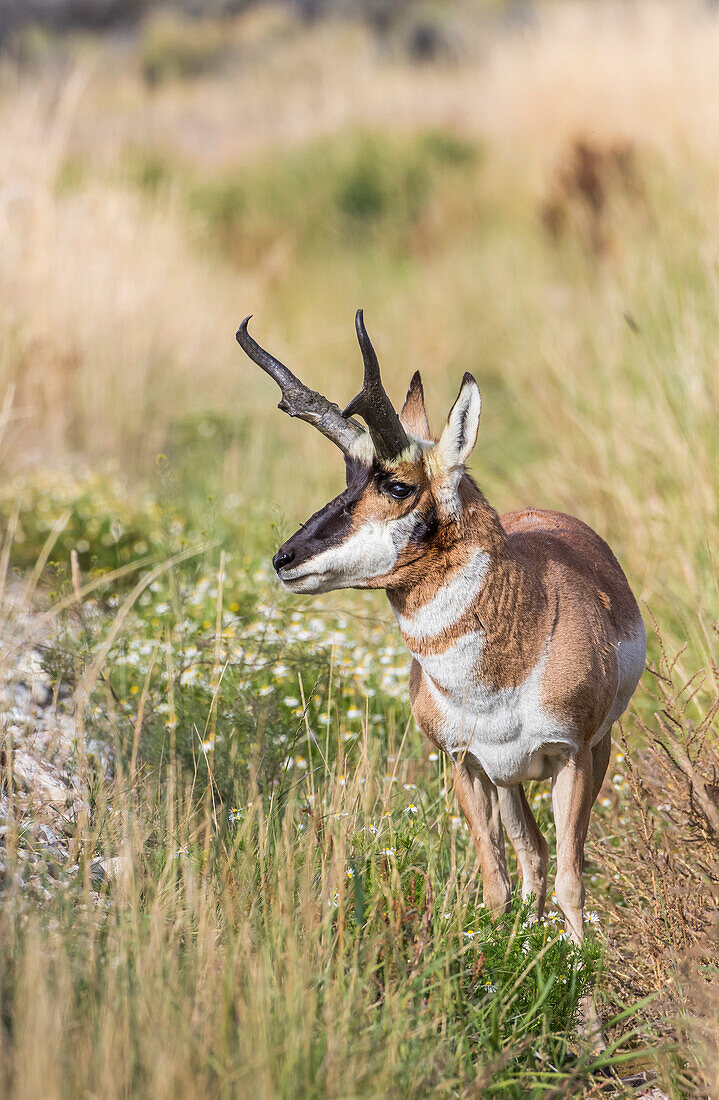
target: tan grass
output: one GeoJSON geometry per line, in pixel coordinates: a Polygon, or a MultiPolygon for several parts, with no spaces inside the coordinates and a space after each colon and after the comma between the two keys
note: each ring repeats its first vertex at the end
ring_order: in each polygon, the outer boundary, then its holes
{"type": "Polygon", "coordinates": [[[361,27],[328,22],[306,32],[288,16],[242,18],[225,37],[237,50],[235,65],[185,85],[173,83],[150,95],[144,86],[139,66],[130,69],[110,51],[93,70],[92,95],[84,103],[73,130],[73,147],[111,156],[119,143],[143,141],[156,148],[172,148],[212,166],[242,159],[251,149],[291,145],[356,124],[404,129],[422,126],[446,126],[489,138],[517,159],[520,171],[527,156],[544,166],[579,131],[601,140],[620,137],[674,151],[694,150],[712,156],[719,146],[719,124],[714,107],[719,91],[716,58],[719,43],[719,22],[709,5],[645,0],[629,5],[619,2],[538,4],[528,25],[513,29],[475,3],[448,6],[448,20],[460,45],[455,65],[414,66],[399,49],[387,52],[361,27]]]}
{"type": "Polygon", "coordinates": [[[24,415],[13,443],[26,453],[37,444],[41,453],[59,455],[70,449],[125,454],[140,446],[148,455],[160,450],[168,418],[192,405],[193,395],[202,390],[210,403],[221,404],[236,377],[230,359],[236,299],[246,296],[247,281],[235,276],[228,280],[192,251],[173,207],[148,209],[138,194],[96,185],[58,199],[56,177],[65,154],[62,104],[49,122],[37,116],[46,106],[39,99],[28,114],[13,118],[7,145],[13,155],[3,159],[0,210],[4,242],[0,267],[1,373],[6,386],[14,386],[15,407],[24,415]],[[216,340],[223,329],[231,339],[216,340]]]}

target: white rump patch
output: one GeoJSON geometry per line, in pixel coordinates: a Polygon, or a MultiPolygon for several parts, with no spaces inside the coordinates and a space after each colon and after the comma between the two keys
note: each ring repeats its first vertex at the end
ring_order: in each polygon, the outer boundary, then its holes
{"type": "Polygon", "coordinates": [[[413,614],[408,616],[395,612],[400,629],[407,638],[410,650],[412,639],[424,639],[436,637],[455,624],[470,607],[481,591],[489,568],[490,556],[485,552],[478,548],[472,554],[468,562],[445,584],[439,589],[435,596],[413,614]]]}
{"type": "Polygon", "coordinates": [[[613,723],[619,719],[626,709],[643,673],[646,659],[646,638],[644,624],[640,617],[638,627],[630,637],[617,642],[616,651],[618,670],[618,684],[615,698],[606,719],[592,740],[592,745],[598,743],[605,735],[613,723]]]}

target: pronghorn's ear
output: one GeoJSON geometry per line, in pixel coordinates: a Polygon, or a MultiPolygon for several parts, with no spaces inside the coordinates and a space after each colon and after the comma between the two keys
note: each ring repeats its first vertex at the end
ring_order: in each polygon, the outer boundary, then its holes
{"type": "Polygon", "coordinates": [[[436,461],[440,470],[447,473],[464,467],[474,448],[477,439],[481,409],[481,398],[479,388],[475,379],[470,373],[465,373],[459,394],[450,412],[435,451],[436,461]]]}
{"type": "Polygon", "coordinates": [[[416,439],[431,441],[432,437],[425,406],[423,387],[419,371],[415,371],[411,381],[400,416],[401,421],[405,429],[416,439]]]}

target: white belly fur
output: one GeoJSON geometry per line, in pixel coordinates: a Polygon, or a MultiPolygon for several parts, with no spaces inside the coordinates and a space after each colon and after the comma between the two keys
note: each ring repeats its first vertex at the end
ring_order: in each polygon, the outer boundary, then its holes
{"type": "MultiPolygon", "coordinates": [[[[442,718],[441,739],[445,749],[455,760],[468,752],[478,761],[492,782],[501,786],[550,776],[554,759],[579,749],[577,734],[541,708],[541,685],[547,655],[539,660],[523,683],[515,688],[494,689],[477,680],[484,644],[483,631],[475,631],[464,636],[442,653],[428,656],[414,654],[425,675],[425,681],[442,718]]],[[[634,634],[617,644],[618,685],[614,700],[604,721],[591,741],[597,743],[626,709],[644,668],[646,647],[644,627],[641,620],[634,634]]]]}
{"type": "Polygon", "coordinates": [[[499,785],[512,785],[525,780],[545,777],[551,770],[551,758],[577,750],[578,744],[575,734],[541,708],[541,681],[547,657],[540,659],[522,684],[513,688],[494,689],[476,680],[484,643],[484,635],[480,630],[463,636],[445,652],[429,656],[414,655],[422,668],[433,699],[442,717],[441,738],[445,749],[455,760],[468,752],[478,761],[492,782],[499,785]]]}
{"type": "MultiPolygon", "coordinates": [[[[430,641],[456,622],[481,589],[491,563],[488,555],[478,549],[461,570],[447,582],[430,602],[410,616],[396,613],[406,644],[422,668],[425,681],[441,717],[440,739],[446,751],[455,759],[470,752],[496,785],[511,785],[530,779],[550,776],[555,758],[573,753],[580,747],[576,732],[542,709],[542,679],[547,655],[542,656],[521,685],[511,688],[494,689],[478,680],[485,640],[481,629],[466,634],[441,653],[425,656],[417,653],[412,639],[430,641]]],[[[625,710],[641,676],[645,660],[645,635],[643,623],[640,618],[633,635],[617,644],[618,685],[613,703],[591,742],[595,745],[625,710]]]]}

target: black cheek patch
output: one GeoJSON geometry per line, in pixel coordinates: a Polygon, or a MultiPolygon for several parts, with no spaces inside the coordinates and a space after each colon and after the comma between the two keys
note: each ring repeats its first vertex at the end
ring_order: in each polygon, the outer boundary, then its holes
{"type": "Polygon", "coordinates": [[[416,545],[422,544],[430,540],[434,535],[438,529],[439,521],[437,511],[433,502],[426,515],[418,514],[415,518],[415,523],[412,531],[409,537],[409,543],[416,545]]]}

